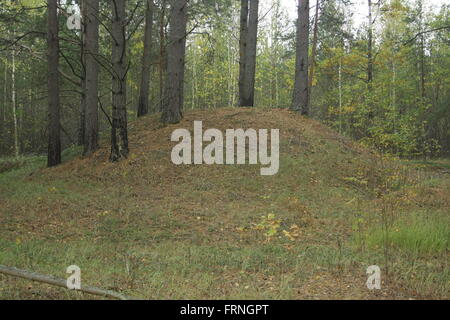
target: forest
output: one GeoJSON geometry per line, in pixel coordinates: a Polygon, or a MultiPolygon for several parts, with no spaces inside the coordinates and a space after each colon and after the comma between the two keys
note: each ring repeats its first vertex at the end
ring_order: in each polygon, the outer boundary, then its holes
{"type": "Polygon", "coordinates": [[[85,299],[91,296],[39,284],[29,290],[27,281],[2,274],[2,270],[12,267],[65,277],[65,267],[79,264],[87,282],[134,297],[154,299],[232,299],[448,299],[449,280],[448,257],[450,190],[450,2],[443,0],[76,0],[1,0],[0,13],[0,299],[85,299]],[[170,160],[172,130],[189,127],[201,119],[208,128],[280,129],[280,169],[271,177],[259,177],[259,166],[174,165],[170,160]],[[366,268],[372,264],[382,267],[382,290],[366,289],[366,268]],[[182,279],[197,280],[193,289],[182,279]],[[218,285],[218,278],[228,279],[227,285],[218,285]]]}

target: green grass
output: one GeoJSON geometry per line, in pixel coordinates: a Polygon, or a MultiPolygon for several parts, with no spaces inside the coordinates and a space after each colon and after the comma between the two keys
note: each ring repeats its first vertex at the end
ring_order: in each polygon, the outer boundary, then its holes
{"type": "MultiPolygon", "coordinates": [[[[109,242],[100,242],[82,241],[57,244],[44,241],[29,241],[25,243],[0,241],[0,260],[3,264],[14,265],[46,274],[50,274],[63,278],[67,277],[63,266],[77,264],[82,269],[82,281],[89,284],[118,290],[135,297],[157,299],[161,298],[176,299],[192,299],[199,298],[218,299],[249,299],[256,296],[267,299],[293,299],[297,297],[299,288],[321,268],[338,272],[343,264],[350,265],[351,253],[347,250],[342,258],[338,250],[326,247],[300,247],[293,250],[287,249],[278,243],[268,243],[252,246],[203,245],[165,241],[156,245],[142,246],[115,246],[109,242]]],[[[63,294],[61,290],[51,290],[50,294],[41,292],[47,289],[36,284],[34,293],[49,297],[63,294]]],[[[0,292],[0,298],[10,298],[9,294],[17,294],[10,288],[0,292]]],[[[26,291],[21,297],[30,297],[26,291]]],[[[71,295],[70,299],[78,296],[71,295]]]]}
{"type": "Polygon", "coordinates": [[[418,214],[409,214],[396,221],[385,230],[382,226],[376,226],[368,230],[366,241],[369,248],[381,248],[386,244],[401,251],[419,256],[430,256],[442,253],[449,249],[449,229],[450,221],[448,215],[444,215],[440,214],[424,216],[423,212],[418,214]]]}

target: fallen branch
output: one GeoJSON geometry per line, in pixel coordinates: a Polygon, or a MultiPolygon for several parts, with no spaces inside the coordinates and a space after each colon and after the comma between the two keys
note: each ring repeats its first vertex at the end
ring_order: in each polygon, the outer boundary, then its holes
{"type": "MultiPolygon", "coordinates": [[[[67,286],[67,281],[64,279],[58,278],[51,276],[44,275],[29,271],[25,270],[18,269],[13,267],[8,267],[0,264],[0,273],[6,274],[11,276],[18,277],[34,281],[45,283],[56,286],[61,287],[68,289],[67,286]]],[[[119,293],[112,291],[89,286],[85,286],[81,285],[81,288],[75,291],[80,291],[91,294],[101,296],[113,298],[121,300],[128,300],[127,298],[119,293]]]]}

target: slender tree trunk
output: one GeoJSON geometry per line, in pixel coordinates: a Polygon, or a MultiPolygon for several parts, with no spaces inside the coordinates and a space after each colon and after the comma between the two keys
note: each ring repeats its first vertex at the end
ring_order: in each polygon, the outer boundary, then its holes
{"type": "Polygon", "coordinates": [[[227,86],[227,94],[228,92],[227,100],[227,104],[228,106],[232,106],[232,66],[231,53],[230,46],[227,46],[227,65],[228,69],[227,86]]]}
{"type": "Polygon", "coordinates": [[[59,89],[59,74],[58,70],[59,62],[59,50],[58,27],[58,17],[57,10],[58,0],[48,0],[48,29],[47,33],[48,55],[48,103],[49,113],[48,126],[48,133],[49,137],[48,142],[48,159],[47,163],[48,167],[52,167],[61,163],[61,152],[60,129],[60,112],[59,89]]]}
{"type": "MultiPolygon", "coordinates": [[[[395,58],[395,57],[393,52],[392,71],[392,108],[394,116],[393,117],[393,130],[396,135],[398,131],[397,124],[397,118],[398,116],[396,92],[396,82],[397,74],[395,58]]],[[[397,145],[396,148],[397,150],[397,145]]]]}
{"type": "Polygon", "coordinates": [[[421,83],[421,97],[424,98],[426,97],[426,89],[425,70],[425,43],[424,36],[422,33],[421,38],[421,44],[420,63],[420,67],[421,73],[420,71],[421,83]]]}
{"type": "Polygon", "coordinates": [[[149,93],[151,57],[152,30],[153,20],[153,0],[147,0],[146,3],[145,24],[144,39],[144,48],[142,60],[142,70],[140,88],[140,92],[138,106],[138,117],[143,116],[148,114],[149,108],[149,93]]]}
{"type": "Polygon", "coordinates": [[[280,5],[279,0],[272,0],[272,8],[274,8],[274,12],[272,13],[271,22],[271,40],[272,38],[270,51],[271,59],[271,81],[270,79],[271,85],[271,107],[278,106],[278,75],[279,59],[278,54],[279,56],[278,47],[279,47],[278,38],[279,29],[278,27],[279,5],[280,5]]]}
{"type": "Polygon", "coordinates": [[[112,119],[111,148],[110,161],[117,161],[128,156],[129,151],[128,144],[127,122],[126,99],[126,85],[127,69],[126,46],[126,23],[125,0],[113,0],[112,42],[112,67],[114,75],[112,81],[112,119]]]}
{"type": "Polygon", "coordinates": [[[168,49],[168,64],[167,77],[164,102],[164,109],[161,118],[161,122],[166,123],[178,123],[182,118],[182,112],[184,100],[184,94],[183,96],[184,86],[185,56],[187,17],[187,0],[171,0],[171,14],[168,49]]]}
{"type": "Polygon", "coordinates": [[[372,0],[368,0],[369,13],[368,18],[368,62],[367,79],[369,88],[371,88],[372,83],[373,79],[373,29],[372,0]]]}
{"type": "Polygon", "coordinates": [[[342,133],[342,104],[343,106],[342,99],[342,57],[340,57],[339,60],[339,68],[338,72],[339,86],[339,133],[342,133]]]}
{"type": "Polygon", "coordinates": [[[239,51],[240,56],[239,61],[239,106],[243,106],[245,98],[245,82],[247,57],[247,48],[248,26],[248,0],[241,0],[240,19],[240,28],[239,51]]]}
{"type": "Polygon", "coordinates": [[[308,71],[309,67],[308,63],[309,45],[309,0],[299,0],[298,9],[298,16],[296,38],[296,56],[295,79],[292,106],[293,110],[300,112],[303,115],[309,115],[309,110],[308,71]]]}
{"type": "Polygon", "coordinates": [[[0,152],[3,152],[5,144],[5,134],[7,122],[6,120],[7,100],[7,86],[8,64],[8,59],[9,58],[5,57],[4,64],[4,74],[3,89],[2,110],[1,116],[0,135],[0,152]]]}
{"type": "Polygon", "coordinates": [[[196,105],[195,100],[196,102],[196,97],[197,91],[196,93],[197,75],[197,64],[196,60],[197,56],[196,51],[196,45],[195,43],[193,44],[192,55],[193,55],[192,60],[192,68],[193,72],[192,81],[192,95],[191,100],[192,98],[191,105],[191,109],[195,109],[194,108],[196,105]]]}
{"type": "Polygon", "coordinates": [[[85,78],[85,101],[86,105],[85,122],[85,141],[84,154],[89,155],[96,151],[99,147],[98,142],[99,129],[98,120],[98,74],[99,68],[96,59],[99,49],[99,23],[98,19],[99,11],[99,2],[96,0],[85,0],[86,19],[85,24],[86,31],[85,36],[85,63],[86,69],[85,78]]]}
{"type": "Polygon", "coordinates": [[[425,38],[423,33],[424,29],[423,8],[423,0],[419,0],[417,3],[419,12],[418,20],[419,26],[419,32],[421,32],[420,36],[419,53],[419,66],[420,86],[420,91],[421,97],[422,99],[426,97],[425,80],[425,38]]]}
{"type": "Polygon", "coordinates": [[[310,66],[309,78],[309,82],[308,87],[309,93],[311,96],[312,91],[313,81],[315,71],[316,63],[317,48],[318,36],[318,28],[319,14],[320,0],[316,0],[316,5],[315,12],[314,27],[312,45],[312,50],[310,66]]]}
{"type": "Polygon", "coordinates": [[[80,38],[81,49],[80,51],[81,73],[81,95],[80,100],[78,132],[77,144],[80,146],[85,146],[85,126],[86,104],[86,70],[85,51],[85,47],[86,29],[85,24],[87,20],[86,13],[86,7],[85,0],[80,0],[80,9],[82,20],[80,38]]]}
{"type": "Polygon", "coordinates": [[[160,44],[159,51],[159,56],[160,54],[159,61],[159,94],[160,104],[159,108],[162,113],[164,106],[164,73],[166,72],[166,68],[165,37],[165,32],[164,28],[165,20],[166,0],[161,0],[161,7],[159,31],[159,46],[160,44]]]}
{"type": "Polygon", "coordinates": [[[245,68],[244,95],[241,106],[254,106],[254,97],[256,66],[257,37],[258,23],[259,0],[250,0],[249,13],[248,32],[247,37],[247,56],[245,68]]]}
{"type": "Polygon", "coordinates": [[[6,119],[7,101],[7,90],[8,84],[7,86],[8,66],[8,58],[6,55],[4,64],[5,66],[4,75],[3,102],[3,111],[4,109],[3,116],[3,120],[6,124],[6,119]]]}
{"type": "MultiPolygon", "coordinates": [[[[11,98],[12,104],[13,119],[14,127],[14,151],[15,157],[18,157],[20,152],[19,148],[18,133],[17,107],[16,102],[16,95],[15,80],[16,74],[15,55],[15,51],[13,46],[12,53],[12,77],[11,81],[12,87],[11,94],[12,94],[11,98]]],[[[14,30],[13,32],[13,38],[14,36],[14,30]]]]}

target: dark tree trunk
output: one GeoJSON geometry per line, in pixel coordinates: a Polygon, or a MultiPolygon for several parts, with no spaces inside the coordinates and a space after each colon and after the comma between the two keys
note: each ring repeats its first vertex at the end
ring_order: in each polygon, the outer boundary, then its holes
{"type": "Polygon", "coordinates": [[[98,19],[99,9],[99,2],[96,0],[85,0],[86,9],[85,34],[85,64],[86,68],[85,77],[85,101],[86,105],[85,122],[85,140],[84,155],[90,155],[98,149],[98,68],[98,64],[96,61],[96,55],[98,55],[99,45],[99,23],[98,19]]]}
{"type": "Polygon", "coordinates": [[[166,0],[161,0],[161,6],[159,32],[159,100],[160,98],[159,107],[159,111],[162,112],[164,105],[164,75],[166,72],[166,63],[165,40],[166,39],[165,32],[165,20],[166,4],[166,0]]]}
{"type": "Polygon", "coordinates": [[[255,80],[256,60],[257,40],[258,18],[259,0],[250,0],[249,8],[247,36],[246,39],[246,52],[244,76],[243,87],[243,94],[240,99],[240,106],[254,106],[254,94],[255,80]]]}
{"type": "Polygon", "coordinates": [[[127,69],[126,46],[126,23],[125,0],[112,0],[112,10],[113,14],[112,29],[112,69],[113,73],[112,84],[112,120],[111,143],[111,148],[110,161],[117,161],[128,156],[129,149],[128,146],[127,121],[126,100],[126,85],[127,69]]]}
{"type": "Polygon", "coordinates": [[[240,28],[239,51],[239,57],[240,55],[239,64],[239,80],[238,84],[239,88],[239,106],[243,106],[244,102],[245,91],[245,73],[247,57],[247,46],[248,24],[248,0],[241,0],[240,23],[240,28]]]}
{"type": "Polygon", "coordinates": [[[2,100],[2,106],[0,120],[0,153],[3,153],[5,148],[5,134],[7,122],[6,119],[6,110],[7,106],[6,102],[7,88],[7,76],[8,70],[7,57],[5,57],[4,67],[3,74],[4,72],[2,91],[3,95],[2,100]]]}
{"type": "Polygon", "coordinates": [[[153,16],[153,0],[147,0],[146,3],[145,26],[144,37],[144,48],[142,60],[142,70],[140,88],[140,92],[138,106],[138,111],[137,113],[138,117],[143,116],[148,114],[149,108],[149,95],[150,73],[150,68],[152,34],[153,16]]]}
{"type": "Polygon", "coordinates": [[[182,118],[182,112],[184,100],[184,83],[185,61],[186,30],[187,24],[187,0],[171,0],[171,9],[170,26],[168,44],[168,57],[167,78],[164,99],[164,108],[162,113],[161,122],[166,123],[178,123],[182,118]]]}
{"type": "Polygon", "coordinates": [[[372,83],[373,79],[373,28],[372,7],[372,0],[368,0],[369,14],[368,18],[369,22],[368,29],[368,70],[367,79],[369,88],[371,88],[372,83]]]}
{"type": "Polygon", "coordinates": [[[59,61],[59,50],[58,27],[57,4],[57,0],[49,0],[47,5],[48,7],[48,28],[47,33],[48,55],[48,116],[48,159],[47,163],[48,167],[56,166],[61,163],[61,152],[60,129],[60,112],[59,89],[59,75],[58,71],[59,61]]]}
{"type": "Polygon", "coordinates": [[[299,112],[303,115],[309,115],[309,108],[308,73],[309,66],[308,62],[309,46],[309,0],[299,0],[298,9],[298,16],[296,36],[296,55],[295,78],[292,109],[299,112]]]}
{"type": "Polygon", "coordinates": [[[310,66],[309,78],[309,82],[308,87],[309,93],[311,96],[312,91],[313,81],[315,71],[316,63],[317,46],[318,36],[318,27],[320,0],[316,0],[316,4],[315,12],[314,27],[312,45],[312,50],[310,66]]]}
{"type": "Polygon", "coordinates": [[[81,87],[80,108],[77,143],[80,147],[85,145],[85,125],[86,103],[86,72],[85,49],[85,44],[86,32],[85,23],[86,21],[85,0],[81,0],[79,5],[82,19],[80,41],[81,48],[80,52],[81,72],[81,87]]]}
{"type": "Polygon", "coordinates": [[[426,88],[425,69],[425,41],[423,33],[421,36],[421,43],[420,64],[421,72],[420,70],[421,84],[421,96],[422,98],[426,98],[426,88]]]}

